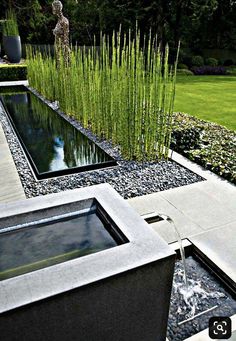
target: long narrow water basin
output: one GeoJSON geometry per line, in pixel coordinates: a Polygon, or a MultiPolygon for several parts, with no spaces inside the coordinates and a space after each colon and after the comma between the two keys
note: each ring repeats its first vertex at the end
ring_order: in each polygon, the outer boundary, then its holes
{"type": "Polygon", "coordinates": [[[24,87],[17,88],[11,88],[0,90],[0,98],[23,148],[38,179],[42,179],[84,171],[107,167],[116,165],[116,161],[97,145],[51,108],[40,99],[24,87]]]}

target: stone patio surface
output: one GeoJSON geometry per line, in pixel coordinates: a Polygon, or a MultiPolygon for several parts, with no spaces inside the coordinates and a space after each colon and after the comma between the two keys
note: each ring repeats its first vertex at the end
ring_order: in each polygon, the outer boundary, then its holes
{"type": "Polygon", "coordinates": [[[19,176],[17,171],[7,142],[1,124],[0,127],[0,202],[8,202],[21,200],[26,198],[23,190],[19,176]]]}

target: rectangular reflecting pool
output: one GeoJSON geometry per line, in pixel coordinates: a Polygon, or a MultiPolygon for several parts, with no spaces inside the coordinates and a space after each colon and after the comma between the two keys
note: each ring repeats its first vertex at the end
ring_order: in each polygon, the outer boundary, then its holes
{"type": "Polygon", "coordinates": [[[124,243],[126,239],[122,238],[100,206],[94,201],[90,208],[54,216],[13,226],[9,228],[0,229],[0,280],[6,279],[70,260],[103,250],[111,248],[124,243]]]}
{"type": "Polygon", "coordinates": [[[0,90],[0,98],[23,148],[38,179],[42,179],[89,170],[107,167],[116,165],[116,161],[92,141],[56,112],[47,105],[35,95],[22,86],[20,89],[12,88],[0,90]]]}

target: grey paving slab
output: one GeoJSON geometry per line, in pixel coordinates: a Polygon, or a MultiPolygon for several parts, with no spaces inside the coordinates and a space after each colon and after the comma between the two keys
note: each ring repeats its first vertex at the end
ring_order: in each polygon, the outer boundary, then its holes
{"type": "Polygon", "coordinates": [[[236,219],[236,186],[227,182],[219,180],[217,181],[213,180],[215,181],[206,181],[199,183],[198,183],[196,187],[209,194],[216,200],[234,214],[236,219]]]}
{"type": "MultiPolygon", "coordinates": [[[[163,198],[167,200],[193,222],[205,230],[211,229],[228,223],[236,221],[236,209],[229,208],[227,204],[223,205],[221,201],[211,194],[211,190],[204,190],[197,184],[192,184],[194,185],[185,186],[178,188],[165,191],[160,194],[163,198]]],[[[235,193],[236,196],[236,190],[235,193]]]]}
{"type": "Polygon", "coordinates": [[[236,222],[233,222],[222,227],[211,230],[189,238],[190,241],[204,254],[212,261],[229,277],[236,283],[236,222]]]}
{"type": "Polygon", "coordinates": [[[7,202],[20,200],[25,199],[25,195],[13,160],[2,128],[0,124],[0,202],[7,202]]]}
{"type": "MultiPolygon", "coordinates": [[[[172,218],[175,223],[182,238],[186,238],[192,235],[203,232],[202,228],[193,222],[182,212],[177,209],[168,201],[161,197],[161,192],[140,197],[136,197],[128,200],[129,204],[140,214],[145,214],[153,212],[162,213],[168,215],[172,218]]],[[[162,221],[149,225],[158,233],[169,243],[173,242],[177,240],[176,234],[172,225],[165,221],[162,221]]]]}

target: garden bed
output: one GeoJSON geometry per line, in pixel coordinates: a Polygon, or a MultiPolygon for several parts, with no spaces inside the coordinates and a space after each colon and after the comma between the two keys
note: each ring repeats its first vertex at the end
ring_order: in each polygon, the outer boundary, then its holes
{"type": "MultiPolygon", "coordinates": [[[[99,139],[87,129],[83,128],[78,121],[58,111],[58,113],[64,117],[78,129],[91,139],[97,143],[100,147],[117,160],[118,166],[104,169],[59,177],[45,180],[37,181],[34,176],[25,156],[20,146],[17,138],[12,129],[5,112],[0,108],[0,121],[2,125],[21,181],[27,198],[72,189],[98,184],[106,182],[110,184],[125,198],[127,198],[144,195],[185,185],[204,180],[200,176],[190,171],[174,162],[163,160],[159,162],[140,162],[128,161],[122,158],[118,147],[113,147],[110,142],[99,139]]],[[[52,107],[52,102],[44,101],[52,107]]]]}
{"type": "Polygon", "coordinates": [[[236,132],[214,123],[208,122],[183,113],[174,113],[174,130],[172,136],[172,140],[171,147],[176,151],[180,153],[197,163],[228,180],[235,184],[236,184],[236,132]]]}

